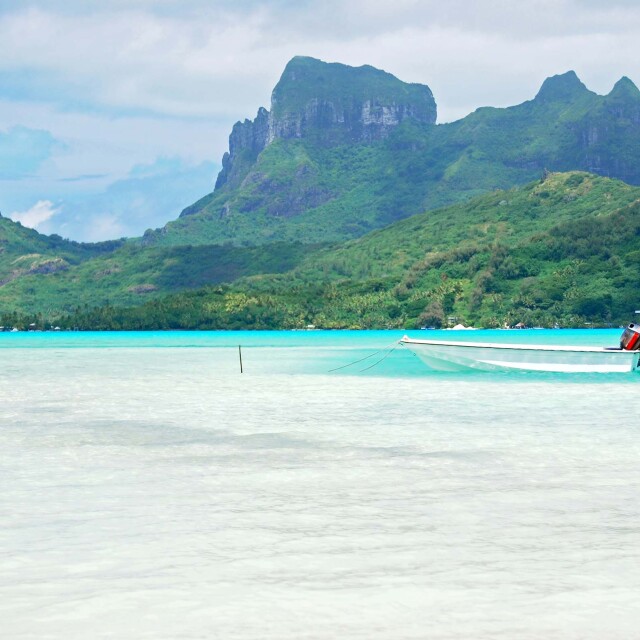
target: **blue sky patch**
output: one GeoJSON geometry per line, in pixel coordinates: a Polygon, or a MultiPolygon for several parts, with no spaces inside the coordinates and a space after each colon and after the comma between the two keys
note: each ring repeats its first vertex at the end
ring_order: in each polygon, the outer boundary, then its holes
{"type": "Polygon", "coordinates": [[[50,132],[43,130],[36,130],[21,126],[14,126],[5,131],[0,131],[0,178],[4,180],[10,179],[19,180],[30,176],[39,170],[43,163],[49,159],[57,149],[62,150],[65,146],[53,137],[50,132]]]}

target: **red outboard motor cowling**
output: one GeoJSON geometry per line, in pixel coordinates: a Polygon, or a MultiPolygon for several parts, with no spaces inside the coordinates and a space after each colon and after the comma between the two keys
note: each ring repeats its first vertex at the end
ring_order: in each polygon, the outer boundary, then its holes
{"type": "Polygon", "coordinates": [[[620,340],[620,349],[631,351],[640,350],[640,325],[632,323],[624,330],[620,340]]]}

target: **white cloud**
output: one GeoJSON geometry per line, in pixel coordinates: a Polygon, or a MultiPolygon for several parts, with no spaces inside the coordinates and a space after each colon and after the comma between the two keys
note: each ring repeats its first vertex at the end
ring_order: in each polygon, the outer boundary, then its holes
{"type": "Polygon", "coordinates": [[[0,60],[0,70],[10,71],[25,70],[33,74],[33,87],[49,94],[49,99],[71,105],[83,103],[109,109],[150,111],[170,116],[205,117],[222,114],[232,117],[238,112],[238,103],[254,92],[256,85],[264,83],[263,73],[268,67],[274,77],[279,71],[265,60],[254,59],[252,64],[246,64],[251,55],[257,51],[268,28],[264,11],[257,10],[239,20],[236,15],[221,11],[211,20],[195,17],[168,17],[138,10],[121,10],[105,13],[75,16],[30,8],[22,11],[6,15],[0,19],[0,40],[6,53],[0,60]]]}
{"type": "Polygon", "coordinates": [[[462,110],[488,104],[510,104],[530,95],[545,77],[574,67],[600,91],[624,74],[640,79],[640,6],[621,0],[604,4],[589,0],[475,0],[400,0],[391,4],[386,0],[327,0],[323,2],[210,2],[192,1],[71,3],[78,11],[70,11],[69,3],[35,0],[27,8],[0,14],[0,37],[5,53],[0,60],[0,71],[33,73],[31,90],[47,99],[77,109],[83,105],[112,111],[137,110],[182,118],[222,118],[229,122],[253,115],[260,105],[268,106],[269,93],[288,59],[299,53],[352,64],[374,64],[407,80],[440,86],[436,96],[443,120],[460,115],[462,110]]]}
{"type": "Polygon", "coordinates": [[[12,212],[9,217],[13,220],[20,223],[26,227],[37,229],[42,225],[47,222],[61,210],[55,207],[51,201],[47,200],[40,200],[29,209],[22,212],[12,212]]]}

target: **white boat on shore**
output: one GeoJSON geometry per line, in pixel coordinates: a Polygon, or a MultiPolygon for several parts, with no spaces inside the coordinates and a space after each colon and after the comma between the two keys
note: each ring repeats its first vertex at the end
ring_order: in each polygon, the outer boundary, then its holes
{"type": "Polygon", "coordinates": [[[456,371],[471,369],[491,371],[504,370],[513,370],[574,373],[623,373],[635,371],[638,367],[640,359],[640,351],[617,347],[560,346],[448,341],[420,340],[404,336],[400,342],[413,352],[432,369],[443,371],[456,371]]]}

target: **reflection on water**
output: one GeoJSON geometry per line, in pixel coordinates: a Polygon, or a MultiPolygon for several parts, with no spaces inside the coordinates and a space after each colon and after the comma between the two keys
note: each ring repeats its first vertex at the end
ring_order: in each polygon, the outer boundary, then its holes
{"type": "Polygon", "coordinates": [[[392,342],[396,335],[385,335],[293,337],[290,349],[282,335],[270,335],[271,347],[243,335],[245,372],[240,376],[234,335],[212,348],[137,348],[134,341],[69,348],[61,343],[3,350],[0,416],[0,614],[4,637],[17,638],[468,638],[631,638],[640,624],[640,581],[639,432],[631,398],[639,376],[432,374],[408,352],[399,350],[376,370],[359,375],[327,374],[329,368],[353,361],[392,342]]]}

